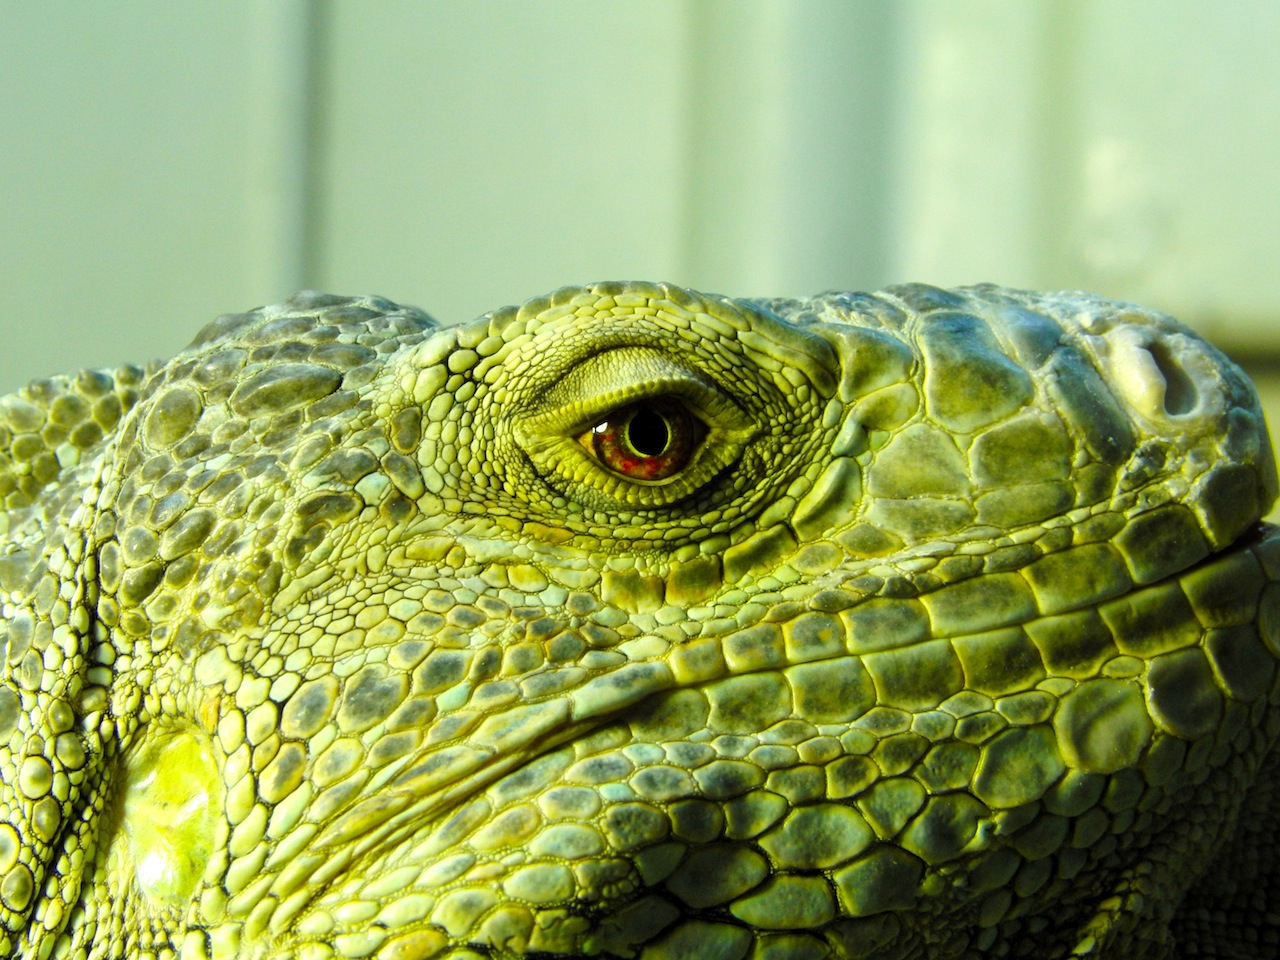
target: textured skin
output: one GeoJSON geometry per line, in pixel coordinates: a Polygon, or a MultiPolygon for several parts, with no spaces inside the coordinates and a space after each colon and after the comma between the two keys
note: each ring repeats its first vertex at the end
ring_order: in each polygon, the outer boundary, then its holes
{"type": "Polygon", "coordinates": [[[798,301],[732,301],[658,284],[576,287],[448,329],[384,300],[311,296],[214,322],[168,364],[40,381],[0,401],[0,663],[0,955],[20,957],[433,957],[874,958],[1273,956],[1276,946],[1273,809],[1280,618],[1280,534],[1257,523],[1277,491],[1265,427],[1254,392],[1237,368],[1168,317],[1082,295],[911,286],[798,301]],[[598,445],[621,435],[645,455],[682,439],[688,449],[662,479],[639,479],[598,445]],[[630,409],[650,433],[608,433],[630,409]]]}

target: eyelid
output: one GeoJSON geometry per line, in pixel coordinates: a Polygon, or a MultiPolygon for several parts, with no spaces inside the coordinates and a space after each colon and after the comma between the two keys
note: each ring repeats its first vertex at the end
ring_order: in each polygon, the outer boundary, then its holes
{"type": "Polygon", "coordinates": [[[691,412],[706,424],[711,434],[745,444],[758,433],[758,426],[732,397],[698,372],[684,367],[653,351],[640,348],[622,348],[595,355],[576,367],[534,404],[534,412],[519,419],[516,435],[523,440],[539,435],[575,436],[599,423],[621,407],[661,396],[673,396],[685,402],[691,412]]]}
{"type": "Polygon", "coordinates": [[[574,410],[554,411],[525,421],[531,425],[554,430],[568,436],[575,436],[602,423],[619,410],[645,401],[661,398],[674,398],[684,403],[692,415],[704,422],[710,433],[746,440],[754,431],[754,425],[738,406],[722,394],[686,380],[675,382],[661,381],[636,384],[592,398],[574,410]]]}

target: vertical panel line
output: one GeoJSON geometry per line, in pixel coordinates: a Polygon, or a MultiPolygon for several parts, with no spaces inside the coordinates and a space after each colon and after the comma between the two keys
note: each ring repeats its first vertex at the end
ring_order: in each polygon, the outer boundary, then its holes
{"type": "Polygon", "coordinates": [[[325,240],[327,204],[326,197],[328,151],[327,144],[332,103],[329,65],[333,12],[330,0],[312,0],[306,4],[306,71],[304,83],[304,153],[300,175],[302,184],[300,222],[300,278],[303,285],[312,288],[324,288],[327,266],[327,246],[325,240]]]}

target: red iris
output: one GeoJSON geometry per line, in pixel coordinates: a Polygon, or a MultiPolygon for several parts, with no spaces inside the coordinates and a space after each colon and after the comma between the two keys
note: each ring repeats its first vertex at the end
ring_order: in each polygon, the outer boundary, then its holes
{"type": "Polygon", "coordinates": [[[656,481],[670,477],[687,467],[706,429],[679,400],[669,397],[658,397],[628,405],[613,411],[582,438],[596,458],[612,471],[633,480],[656,481]]]}

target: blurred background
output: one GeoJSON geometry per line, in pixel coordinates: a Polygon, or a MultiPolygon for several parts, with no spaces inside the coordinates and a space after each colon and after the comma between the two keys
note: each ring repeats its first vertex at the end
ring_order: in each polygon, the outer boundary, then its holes
{"type": "Polygon", "coordinates": [[[832,288],[872,289],[903,280],[1087,289],[1165,309],[1199,328],[1250,368],[1280,417],[1280,57],[1280,4],[1258,0],[557,0],[548,3],[296,0],[115,0],[111,3],[0,1],[0,391],[42,374],[170,355],[215,315],[282,299],[301,288],[384,295],[453,322],[569,284],[607,278],[665,279],[730,295],[805,295],[832,288]]]}

